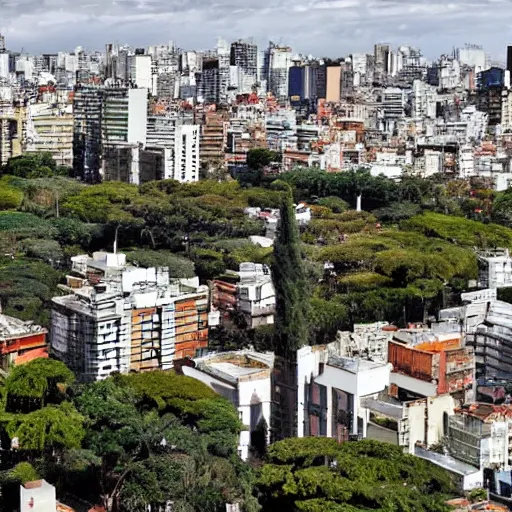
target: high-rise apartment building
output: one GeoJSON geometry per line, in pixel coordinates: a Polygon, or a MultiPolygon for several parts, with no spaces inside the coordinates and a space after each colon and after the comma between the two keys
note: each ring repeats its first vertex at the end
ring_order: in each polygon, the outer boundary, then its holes
{"type": "Polygon", "coordinates": [[[119,147],[136,146],[146,143],[146,134],[148,95],[147,89],[132,89],[125,87],[113,87],[81,86],[76,88],[74,95],[74,125],[73,166],[76,175],[89,182],[97,182],[107,170],[115,176],[119,175],[120,170],[116,168],[125,164],[120,160],[119,147]]]}
{"type": "Polygon", "coordinates": [[[253,88],[258,83],[258,54],[257,45],[240,40],[231,44],[230,62],[231,66],[236,66],[238,79],[238,91],[243,94],[252,92],[253,88]]]}
{"type": "Polygon", "coordinates": [[[72,274],[67,279],[69,294],[61,297],[54,297],[52,305],[52,323],[51,350],[60,359],[83,381],[93,381],[106,378],[113,372],[145,371],[172,368],[175,359],[200,356],[207,347],[208,333],[208,287],[199,285],[199,279],[171,279],[167,268],[138,268],[127,265],[125,254],[94,253],[93,258],[83,255],[72,258],[72,274]]]}
{"type": "Polygon", "coordinates": [[[216,103],[220,102],[220,81],[219,58],[204,58],[202,66],[202,72],[197,74],[197,96],[206,103],[216,103]]]}
{"type": "Polygon", "coordinates": [[[390,58],[391,52],[389,44],[376,44],[374,47],[374,79],[380,81],[386,75],[387,75],[390,69],[390,58]]]}
{"type": "Polygon", "coordinates": [[[10,71],[9,54],[5,52],[4,53],[0,52],[0,79],[6,79],[9,77],[10,71]]]}
{"type": "Polygon", "coordinates": [[[184,124],[176,117],[153,116],[148,119],[147,146],[148,151],[157,152],[162,155],[161,166],[157,179],[173,179],[182,182],[194,182],[199,180],[199,125],[184,124]]]}
{"type": "Polygon", "coordinates": [[[338,64],[338,66],[328,66],[326,69],[326,94],[325,99],[329,102],[339,102],[341,94],[341,68],[338,64]]]}
{"type": "Polygon", "coordinates": [[[152,89],[152,60],[150,55],[136,55],[132,57],[131,64],[131,78],[133,83],[139,88],[144,88],[150,90],[152,89]]]}
{"type": "Polygon", "coordinates": [[[219,39],[217,45],[218,69],[218,102],[223,103],[228,103],[228,91],[230,79],[230,48],[226,41],[219,39]]]}
{"type": "Polygon", "coordinates": [[[265,64],[267,72],[268,89],[278,100],[282,101],[286,99],[288,95],[288,91],[289,69],[292,65],[291,56],[291,48],[286,46],[282,46],[271,43],[265,56],[266,60],[265,64]]]}
{"type": "Polygon", "coordinates": [[[100,180],[101,158],[101,128],[103,96],[101,87],[91,86],[80,86],[75,89],[73,102],[74,124],[73,153],[73,167],[75,175],[88,182],[97,182],[100,180]]]}
{"type": "Polygon", "coordinates": [[[45,103],[35,103],[27,107],[27,114],[25,128],[26,133],[23,150],[27,153],[35,153],[46,152],[50,153],[57,164],[62,166],[71,167],[73,163],[73,115],[70,108],[68,110],[45,103]]]}
{"type": "Polygon", "coordinates": [[[124,87],[120,88],[104,88],[102,92],[103,99],[102,106],[102,145],[121,143],[137,144],[146,142],[146,132],[148,101],[148,90],[143,88],[133,89],[124,87]]]}

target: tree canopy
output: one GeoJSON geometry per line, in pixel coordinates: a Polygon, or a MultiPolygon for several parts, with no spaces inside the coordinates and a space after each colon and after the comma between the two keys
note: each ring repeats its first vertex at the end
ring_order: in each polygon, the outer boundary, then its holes
{"type": "Polygon", "coordinates": [[[281,510],[313,512],[371,510],[394,511],[448,511],[450,507],[445,504],[446,498],[455,492],[455,485],[449,473],[419,458],[404,454],[400,447],[368,440],[339,444],[332,438],[296,438],[277,442],[269,448],[266,463],[262,468],[257,484],[264,510],[281,510]]]}

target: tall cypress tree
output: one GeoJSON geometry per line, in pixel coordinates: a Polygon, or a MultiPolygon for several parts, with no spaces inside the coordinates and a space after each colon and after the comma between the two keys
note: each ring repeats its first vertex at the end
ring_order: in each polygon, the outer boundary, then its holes
{"type": "Polygon", "coordinates": [[[307,309],[309,294],[303,266],[303,258],[301,253],[299,232],[296,219],[291,189],[289,185],[281,181],[275,181],[272,188],[282,190],[282,202],[280,210],[280,219],[274,247],[274,257],[272,269],[273,280],[276,294],[276,344],[275,349],[276,355],[286,357],[294,357],[298,348],[308,344],[308,334],[307,309]]]}

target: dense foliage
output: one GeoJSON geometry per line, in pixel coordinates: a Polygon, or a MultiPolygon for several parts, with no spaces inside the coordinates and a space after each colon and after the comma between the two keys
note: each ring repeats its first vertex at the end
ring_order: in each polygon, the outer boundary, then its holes
{"type": "MultiPolygon", "coordinates": [[[[288,184],[283,184],[283,201],[280,211],[280,217],[277,235],[274,247],[274,258],[272,269],[273,280],[276,293],[276,345],[275,350],[278,355],[289,355],[302,346],[308,344],[307,317],[307,283],[304,274],[298,229],[290,190],[288,184]]],[[[276,181],[275,187],[280,186],[276,181]]]]}
{"type": "Polygon", "coordinates": [[[394,511],[440,512],[451,510],[445,503],[446,497],[455,491],[454,482],[448,473],[417,457],[403,454],[401,448],[389,444],[367,441],[338,444],[335,440],[326,438],[297,438],[278,442],[269,448],[266,463],[263,467],[257,483],[264,510],[279,510],[308,512],[373,510],[394,511]]]}
{"type": "Polygon", "coordinates": [[[73,385],[73,375],[61,362],[39,359],[13,370],[1,387],[0,434],[3,440],[17,438],[19,445],[10,460],[2,460],[4,474],[0,478],[2,494],[13,509],[18,491],[14,485],[40,476],[56,484],[59,495],[68,494],[94,505],[101,504],[108,510],[132,512],[147,510],[148,506],[158,507],[170,500],[182,511],[225,511],[225,502],[240,503],[242,510],[253,511],[258,509],[257,500],[251,496],[252,473],[237,457],[237,443],[241,425],[236,411],[231,404],[198,381],[169,372],[158,372],[111,377],[105,381],[87,385],[73,385]]]}
{"type": "MultiPolygon", "coordinates": [[[[332,173],[300,168],[279,177],[291,186],[295,202],[309,201],[314,219],[301,232],[301,241],[286,248],[278,242],[276,248],[262,248],[251,243],[247,237],[266,233],[263,221],[250,218],[244,211],[245,207],[282,208],[283,189],[272,185],[272,179],[261,174],[260,187],[246,187],[235,181],[203,181],[193,184],[180,184],[170,179],[138,186],[111,182],[90,186],[62,177],[22,178],[30,174],[5,175],[0,181],[0,188],[6,190],[4,206],[0,205],[0,255],[0,276],[5,284],[0,288],[0,302],[4,311],[24,319],[32,319],[47,325],[49,300],[57,293],[57,285],[69,267],[69,258],[77,254],[99,250],[112,250],[115,239],[119,250],[127,253],[129,261],[138,266],[168,265],[172,277],[198,276],[203,283],[221,276],[228,270],[236,270],[245,261],[270,264],[283,256],[291,262],[300,260],[304,275],[290,288],[281,274],[300,273],[296,263],[274,264],[280,295],[290,297],[293,289],[302,288],[301,296],[309,302],[301,311],[309,310],[304,327],[297,323],[301,341],[293,341],[292,345],[331,341],[339,328],[349,328],[353,322],[383,320],[399,323],[421,320],[444,304],[446,288],[455,293],[464,290],[477,271],[473,248],[511,247],[512,235],[507,218],[509,191],[494,194],[479,183],[471,186],[460,180],[405,178],[400,182],[370,175],[367,171],[332,173]],[[362,197],[363,213],[351,210],[359,193],[362,197]],[[323,265],[327,259],[334,265],[333,271],[323,272],[323,265]],[[489,223],[492,218],[503,225],[489,223]]],[[[228,337],[224,341],[212,332],[216,347],[233,347],[255,344],[271,348],[276,344],[258,332],[221,332],[228,337]]],[[[257,149],[253,154],[255,168],[261,169],[273,156],[257,149]]],[[[14,163],[3,171],[22,165],[14,163]]]]}

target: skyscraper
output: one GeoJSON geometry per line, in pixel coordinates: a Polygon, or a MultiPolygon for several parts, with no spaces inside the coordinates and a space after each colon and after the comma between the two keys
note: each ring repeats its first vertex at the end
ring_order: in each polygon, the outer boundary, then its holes
{"type": "Polygon", "coordinates": [[[267,51],[266,58],[266,68],[268,75],[268,89],[277,99],[282,101],[287,98],[288,92],[289,69],[291,66],[291,53],[292,51],[290,47],[277,45],[271,42],[267,51]]]}
{"type": "Polygon", "coordinates": [[[228,89],[230,81],[230,48],[226,41],[219,39],[217,45],[218,67],[218,102],[223,103],[228,103],[228,89]]]}
{"type": "Polygon", "coordinates": [[[239,93],[251,93],[253,86],[258,82],[258,69],[257,46],[254,44],[240,40],[231,44],[230,64],[237,67],[239,93]]]}

